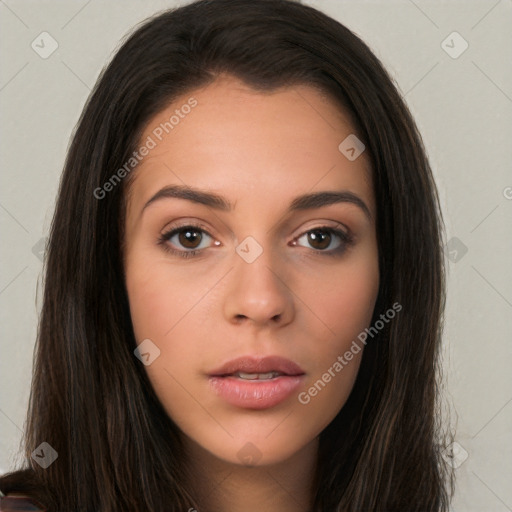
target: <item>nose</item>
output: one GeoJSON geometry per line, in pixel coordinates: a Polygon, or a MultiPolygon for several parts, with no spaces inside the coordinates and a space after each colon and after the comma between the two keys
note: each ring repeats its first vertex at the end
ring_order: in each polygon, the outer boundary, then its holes
{"type": "Polygon", "coordinates": [[[274,262],[270,251],[264,250],[262,254],[250,264],[235,254],[235,268],[229,273],[230,279],[229,285],[225,291],[224,312],[226,319],[232,324],[250,323],[257,327],[276,326],[283,326],[292,321],[294,314],[294,296],[287,282],[284,270],[274,262]]]}

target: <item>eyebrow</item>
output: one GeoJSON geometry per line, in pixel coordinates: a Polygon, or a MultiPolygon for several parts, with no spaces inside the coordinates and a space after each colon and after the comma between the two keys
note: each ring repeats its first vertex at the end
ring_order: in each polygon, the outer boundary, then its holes
{"type": "MultiPolygon", "coordinates": [[[[349,191],[324,191],[306,194],[296,197],[290,204],[288,208],[288,212],[309,210],[340,203],[347,203],[352,204],[360,208],[368,219],[372,220],[371,212],[365,202],[357,195],[349,191]]],[[[232,211],[233,205],[224,197],[215,193],[208,192],[183,185],[170,185],[161,189],[152,196],[145,204],[141,213],[151,204],[159,200],[173,198],[188,200],[221,211],[232,211]]]]}

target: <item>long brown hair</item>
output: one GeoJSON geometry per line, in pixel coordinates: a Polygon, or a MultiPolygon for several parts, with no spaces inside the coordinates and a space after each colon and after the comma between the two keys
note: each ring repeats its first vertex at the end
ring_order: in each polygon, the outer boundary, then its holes
{"type": "Polygon", "coordinates": [[[76,128],[64,168],[46,255],[44,300],[40,320],[24,442],[26,466],[0,479],[1,491],[27,491],[46,505],[49,512],[181,511],[198,506],[183,483],[184,454],[177,427],[162,408],[134,351],[135,344],[122,268],[122,251],[126,180],[99,200],[95,192],[130,158],[149,120],[178,96],[212,82],[219,73],[230,73],[261,92],[299,84],[310,85],[330,95],[352,118],[371,158],[377,212],[377,230],[381,284],[372,322],[398,301],[403,311],[367,344],[355,386],[345,406],[320,436],[313,511],[317,512],[396,511],[446,512],[453,489],[453,476],[441,455],[444,437],[439,413],[440,347],[445,295],[445,274],[442,247],[442,220],[436,188],[421,138],[410,114],[386,70],[367,46],[345,26],[311,7],[287,0],[203,0],[159,14],[144,22],[123,44],[98,80],[76,128]],[[58,452],[57,460],[44,470],[29,455],[44,441],[58,452]]]}

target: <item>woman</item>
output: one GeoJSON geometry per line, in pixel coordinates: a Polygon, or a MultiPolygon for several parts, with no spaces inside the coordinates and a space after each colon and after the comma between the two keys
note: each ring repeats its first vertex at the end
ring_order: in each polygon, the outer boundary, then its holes
{"type": "Polygon", "coordinates": [[[447,511],[453,479],[441,456],[445,443],[438,413],[438,364],[444,296],[441,216],[434,180],[415,124],[386,71],[366,45],[345,27],[315,9],[285,0],[217,0],[196,2],[149,19],[128,38],[99,79],[78,124],[65,165],[47,253],[45,291],[26,433],[26,468],[0,478],[3,494],[26,494],[48,511],[228,511],[232,510],[357,511],[447,511]]]}

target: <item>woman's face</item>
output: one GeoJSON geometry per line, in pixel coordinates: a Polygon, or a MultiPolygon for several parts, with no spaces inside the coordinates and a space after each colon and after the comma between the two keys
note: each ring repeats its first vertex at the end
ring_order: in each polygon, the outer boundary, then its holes
{"type": "Polygon", "coordinates": [[[368,156],[355,145],[349,120],[334,103],[307,86],[285,88],[270,94],[257,93],[232,77],[224,76],[209,86],[182,97],[152,119],[141,140],[140,160],[131,185],[126,224],[125,276],[135,336],[140,348],[138,352],[161,404],[192,445],[233,464],[268,464],[283,461],[310,445],[343,407],[353,387],[363,351],[356,352],[353,342],[370,323],[379,287],[378,253],[375,228],[375,205],[368,156]],[[351,350],[352,359],[343,356],[351,350]]]}

